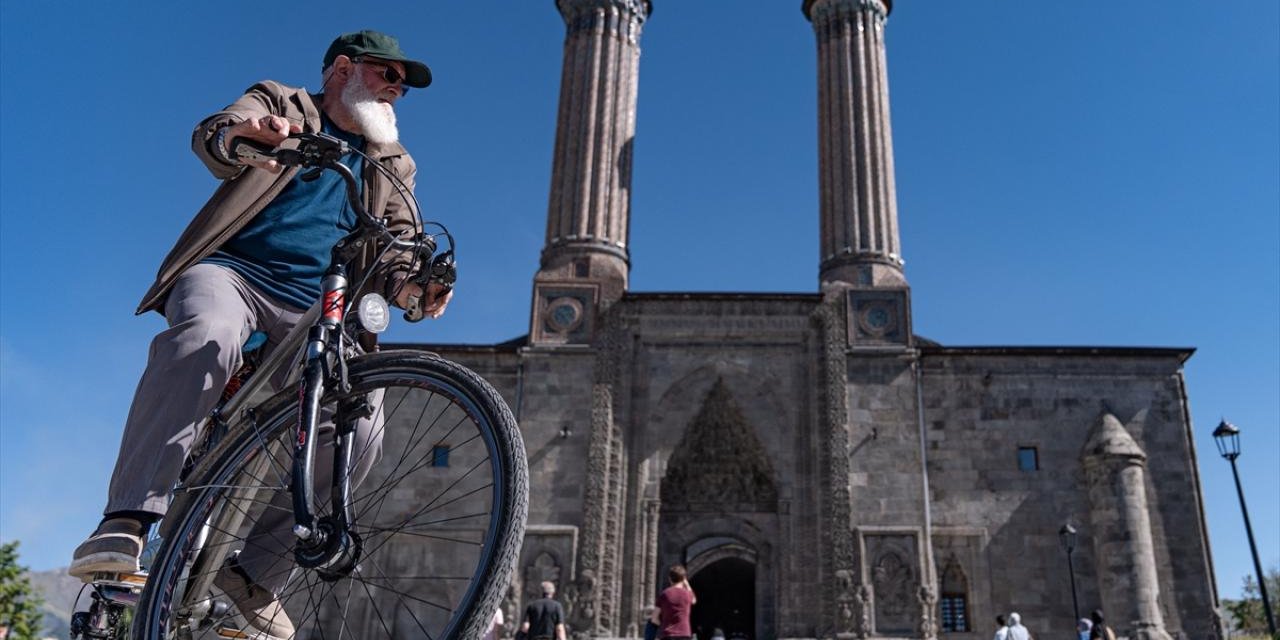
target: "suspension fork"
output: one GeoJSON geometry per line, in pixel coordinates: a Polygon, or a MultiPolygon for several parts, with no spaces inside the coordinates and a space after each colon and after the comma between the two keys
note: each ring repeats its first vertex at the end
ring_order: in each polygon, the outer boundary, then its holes
{"type": "MultiPolygon", "coordinates": [[[[342,356],[336,347],[335,337],[340,335],[348,283],[344,267],[335,259],[322,281],[322,300],[319,321],[310,328],[305,354],[304,370],[299,389],[299,408],[294,449],[291,491],[295,518],[294,532],[301,541],[323,546],[324,540],[313,540],[317,532],[317,525],[312,506],[314,495],[314,460],[321,404],[326,382],[331,379],[335,365],[342,356]]],[[[350,433],[354,428],[347,416],[337,415],[336,423],[332,497],[335,515],[344,529],[349,520],[349,497],[350,433]]]]}

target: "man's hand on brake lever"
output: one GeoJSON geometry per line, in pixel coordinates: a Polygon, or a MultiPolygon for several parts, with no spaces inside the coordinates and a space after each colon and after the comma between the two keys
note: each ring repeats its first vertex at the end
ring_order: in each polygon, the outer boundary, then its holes
{"type": "Polygon", "coordinates": [[[406,309],[410,308],[416,302],[421,309],[423,317],[435,319],[443,315],[453,296],[453,289],[434,282],[428,285],[424,294],[423,288],[419,284],[412,282],[406,282],[400,289],[395,301],[396,306],[406,309]]]}
{"type": "MultiPolygon", "coordinates": [[[[229,127],[226,137],[228,145],[238,137],[242,137],[264,143],[272,147],[278,146],[292,133],[299,133],[303,130],[300,125],[280,116],[268,115],[242,121],[229,127]]],[[[281,170],[281,166],[274,160],[263,161],[246,158],[242,160],[245,164],[277,173],[281,170]]]]}

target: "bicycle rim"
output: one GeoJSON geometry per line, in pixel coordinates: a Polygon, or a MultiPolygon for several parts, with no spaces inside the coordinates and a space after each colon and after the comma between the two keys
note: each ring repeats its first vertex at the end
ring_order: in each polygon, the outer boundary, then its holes
{"type": "MultiPolygon", "coordinates": [[[[241,626],[236,618],[202,611],[211,594],[193,592],[233,554],[267,560],[272,568],[257,575],[273,587],[299,638],[478,638],[505,591],[522,542],[527,506],[527,464],[522,441],[509,409],[488,383],[460,365],[421,352],[385,352],[350,360],[350,394],[326,393],[324,405],[332,408],[339,400],[382,389],[381,455],[352,493],[354,546],[359,548],[353,568],[338,576],[293,564],[293,534],[262,524],[288,510],[290,453],[297,417],[296,390],[288,389],[260,406],[255,419],[233,426],[232,435],[205,458],[177,494],[164,527],[167,537],[154,565],[135,620],[135,638],[198,638],[210,628],[241,626]]],[[[318,516],[329,513],[328,485],[316,487],[318,516]]],[[[318,456],[316,466],[330,464],[327,456],[318,456]]],[[[368,449],[354,452],[357,459],[370,454],[368,449]]]]}

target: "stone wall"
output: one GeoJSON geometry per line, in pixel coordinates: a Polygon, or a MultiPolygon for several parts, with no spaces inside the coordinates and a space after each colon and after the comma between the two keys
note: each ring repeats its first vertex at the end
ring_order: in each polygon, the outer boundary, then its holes
{"type": "MultiPolygon", "coordinates": [[[[937,637],[976,640],[989,636],[995,614],[1018,611],[1035,636],[1072,626],[1071,591],[1057,529],[1069,520],[1080,532],[1073,558],[1081,612],[1100,606],[1111,576],[1100,573],[1089,494],[1082,448],[1101,415],[1114,415],[1146,457],[1144,485],[1162,624],[1173,637],[1213,638],[1213,588],[1180,370],[1188,351],[1155,349],[951,348],[865,352],[827,344],[839,331],[818,295],[630,294],[602,316],[591,346],[435,348],[492,380],[519,415],[531,462],[530,528],[509,608],[515,613],[539,579],[557,580],[576,630],[590,637],[635,637],[670,562],[702,566],[722,556],[745,558],[755,565],[758,637],[836,637],[838,624],[861,637],[937,637]],[[940,632],[936,604],[943,584],[964,592],[968,632],[940,632]],[[724,457],[734,455],[753,478],[768,477],[768,500],[744,499],[725,479],[724,457]],[[828,381],[841,380],[846,450],[832,453],[827,426],[828,381]],[[677,446],[693,447],[683,461],[681,499],[662,495],[677,446]],[[720,416],[721,443],[689,436],[708,411],[720,416]],[[1019,470],[1019,448],[1035,449],[1037,469],[1019,470]],[[853,555],[852,571],[830,569],[839,551],[853,555]],[[829,486],[831,468],[847,468],[847,487],[829,486]],[[926,505],[921,460],[921,417],[929,486],[926,505]],[[830,513],[848,514],[843,533],[826,524],[830,513]],[[833,495],[849,501],[843,510],[830,508],[833,495]],[[834,465],[833,455],[847,456],[847,466],[834,465]]],[[[1113,617],[1121,632],[1130,623],[1113,617]]]]}

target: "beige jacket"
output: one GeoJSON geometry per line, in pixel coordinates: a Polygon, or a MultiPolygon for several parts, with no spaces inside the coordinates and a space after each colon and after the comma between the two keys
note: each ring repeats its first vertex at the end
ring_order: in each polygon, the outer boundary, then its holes
{"type": "MultiPolygon", "coordinates": [[[[192,149],[212,173],[223,182],[186,228],[161,265],[155,281],[139,303],[137,314],[155,310],[162,312],[165,298],[176,279],[187,269],[208,256],[232,237],[281,192],[297,171],[296,167],[276,173],[250,167],[228,165],[211,154],[211,141],[220,127],[267,115],[278,115],[301,125],[304,132],[321,131],[320,97],[273,81],[264,81],[256,84],[231,105],[201,122],[192,133],[192,149]]],[[[385,219],[392,231],[398,233],[407,229],[421,230],[417,216],[397,193],[397,187],[366,161],[363,173],[364,205],[374,217],[385,219]]],[[[365,153],[399,177],[411,195],[415,186],[416,166],[407,151],[398,143],[385,144],[367,143],[365,153]]],[[[380,247],[366,246],[351,276],[351,282],[357,282],[374,261],[380,247]]],[[[410,256],[389,254],[387,261],[407,266],[410,256]]],[[[381,292],[382,282],[373,282],[374,290],[381,292]]]]}

